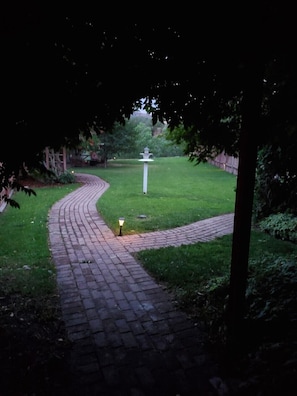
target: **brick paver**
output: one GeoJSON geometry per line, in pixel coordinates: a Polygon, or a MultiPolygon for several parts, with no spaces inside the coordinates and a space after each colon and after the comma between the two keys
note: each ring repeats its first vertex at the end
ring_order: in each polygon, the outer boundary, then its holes
{"type": "Polygon", "coordinates": [[[57,279],[63,316],[70,341],[73,343],[71,362],[75,380],[71,389],[71,396],[115,395],[132,396],[188,396],[203,396],[218,395],[208,380],[217,375],[217,366],[205,349],[206,336],[200,326],[189,319],[186,314],[177,309],[166,290],[153,279],[133,257],[131,253],[145,249],[194,243],[198,241],[205,241],[233,232],[233,214],[228,214],[171,230],[154,232],[145,234],[117,237],[107,226],[97,212],[96,203],[109,186],[105,181],[93,175],[77,174],[77,180],[83,182],[83,186],[68,195],[54,205],[50,211],[48,227],[52,256],[57,268],[57,279]]]}

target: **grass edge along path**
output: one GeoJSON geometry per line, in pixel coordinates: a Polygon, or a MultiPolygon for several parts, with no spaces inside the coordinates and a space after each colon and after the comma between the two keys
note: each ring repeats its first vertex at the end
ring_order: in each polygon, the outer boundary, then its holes
{"type": "Polygon", "coordinates": [[[219,168],[207,163],[196,165],[186,157],[175,157],[171,158],[157,158],[148,165],[148,189],[147,194],[143,194],[142,184],[143,180],[143,164],[135,160],[121,160],[109,161],[107,168],[100,167],[72,168],[76,173],[87,173],[97,175],[111,185],[96,204],[99,213],[112,231],[116,234],[118,230],[118,217],[125,217],[124,230],[125,235],[169,229],[189,224],[201,220],[222,214],[230,213],[234,211],[236,181],[236,176],[226,172],[219,168]]]}
{"type": "MultiPolygon", "coordinates": [[[[58,337],[62,336],[59,320],[57,308],[50,305],[58,303],[54,292],[48,300],[48,309],[44,310],[44,299],[38,300],[38,295],[44,295],[42,288],[34,286],[34,278],[31,282],[33,297],[28,292],[28,283],[23,281],[24,290],[16,290],[15,275],[20,274],[34,276],[35,270],[48,277],[50,284],[54,278],[49,267],[38,268],[43,259],[48,263],[48,250],[43,258],[36,257],[36,248],[46,240],[47,231],[46,226],[47,196],[54,202],[63,196],[62,192],[53,187],[44,190],[45,196],[38,192],[36,197],[22,196],[28,204],[28,215],[12,208],[7,213],[7,224],[0,215],[2,239],[0,246],[1,266],[7,265],[7,271],[3,284],[6,288],[0,292],[6,294],[5,299],[1,299],[2,337],[2,358],[1,365],[4,369],[1,376],[6,379],[2,384],[2,391],[8,383],[26,393],[45,394],[56,387],[62,386],[64,372],[63,361],[64,347],[58,337]],[[38,214],[37,197],[46,212],[41,218],[38,214]],[[18,218],[14,224],[8,217],[12,214],[18,218]],[[25,244],[23,248],[18,242],[20,236],[25,244]],[[6,344],[3,335],[13,341],[6,344]],[[39,239],[38,233],[43,234],[46,239],[39,239]],[[39,313],[46,313],[47,317],[39,317],[39,313]],[[21,379],[17,384],[15,378],[21,379]]],[[[224,280],[228,275],[230,236],[226,236],[216,241],[176,248],[165,248],[160,251],[144,251],[143,255],[155,254],[155,264],[165,265],[155,270],[149,268],[142,256],[142,263],[159,280],[161,275],[155,271],[161,271],[162,281],[166,282],[166,274],[176,277],[180,282],[176,287],[170,279],[177,298],[183,298],[184,309],[190,308],[190,303],[200,319],[203,312],[216,321],[225,297],[224,280]],[[194,299],[184,289],[184,285],[188,285],[194,292],[194,299]],[[188,277],[183,278],[179,271],[183,271],[188,277]],[[205,263],[203,271],[202,257],[205,263]],[[192,249],[199,251],[193,254],[192,249]],[[219,258],[228,257],[225,261],[219,258]],[[195,285],[196,276],[199,282],[195,285]],[[195,265],[195,271],[190,267],[195,265]],[[213,299],[214,294],[219,298],[213,299]],[[214,261],[218,267],[214,267],[214,261]]],[[[296,288],[293,282],[297,280],[296,269],[296,245],[269,238],[268,244],[265,233],[253,233],[255,237],[254,242],[260,249],[253,260],[251,268],[253,282],[249,291],[255,313],[261,314],[263,319],[268,319],[268,330],[272,328],[273,323],[268,316],[276,312],[268,308],[276,308],[285,315],[289,314],[288,304],[294,308],[297,297],[293,298],[296,288]],[[285,281],[290,285],[293,296],[284,294],[285,281]],[[267,252],[270,243],[276,250],[267,252]],[[266,300],[270,301],[270,305],[266,305],[266,300]]],[[[296,338],[288,339],[283,319],[281,320],[273,341],[269,340],[269,332],[265,332],[266,340],[260,347],[249,351],[248,359],[233,362],[233,367],[229,367],[226,375],[230,390],[232,385],[240,383],[242,393],[246,389],[247,394],[255,394],[261,389],[268,389],[268,395],[288,395],[286,388],[296,389],[289,383],[297,378],[291,375],[296,359],[296,338]]],[[[76,186],[65,186],[67,193],[76,186]]],[[[141,186],[141,171],[137,177],[141,186]]],[[[92,173],[90,169],[85,168],[86,173],[92,173]]],[[[211,334],[218,339],[220,334],[211,334]]],[[[20,201],[22,209],[24,204],[20,201]]]]}

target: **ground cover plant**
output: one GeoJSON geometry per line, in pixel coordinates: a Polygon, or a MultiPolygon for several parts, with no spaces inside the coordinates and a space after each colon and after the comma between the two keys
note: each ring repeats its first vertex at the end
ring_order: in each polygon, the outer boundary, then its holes
{"type": "Polygon", "coordinates": [[[258,224],[261,230],[268,233],[276,238],[293,242],[297,243],[297,216],[290,213],[275,213],[277,214],[272,214],[260,220],[258,224]]]}

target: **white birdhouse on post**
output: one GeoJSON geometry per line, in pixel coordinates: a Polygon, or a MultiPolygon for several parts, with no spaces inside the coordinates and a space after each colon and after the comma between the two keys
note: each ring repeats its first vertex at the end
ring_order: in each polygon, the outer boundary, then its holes
{"type": "Polygon", "coordinates": [[[139,154],[143,156],[143,158],[138,160],[144,163],[143,176],[143,193],[145,194],[147,193],[147,189],[148,171],[148,162],[152,162],[154,160],[149,157],[153,154],[149,152],[149,148],[147,147],[145,147],[143,153],[141,153],[139,154]]]}

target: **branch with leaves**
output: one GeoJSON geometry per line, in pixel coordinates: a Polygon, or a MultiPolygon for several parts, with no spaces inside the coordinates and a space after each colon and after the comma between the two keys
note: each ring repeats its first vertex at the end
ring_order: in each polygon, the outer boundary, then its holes
{"type": "Polygon", "coordinates": [[[15,208],[20,208],[20,204],[11,197],[14,191],[19,191],[23,192],[28,195],[35,195],[36,197],[36,192],[28,186],[25,186],[18,182],[15,174],[7,172],[4,163],[0,161],[0,199],[7,204],[15,208]]]}

